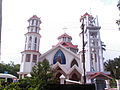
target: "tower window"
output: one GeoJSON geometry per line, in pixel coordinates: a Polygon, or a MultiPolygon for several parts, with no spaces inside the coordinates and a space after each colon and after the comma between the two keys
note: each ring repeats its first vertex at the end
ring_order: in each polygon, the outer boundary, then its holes
{"type": "Polygon", "coordinates": [[[34,25],[34,20],[32,20],[32,25],[34,25]]]}
{"type": "Polygon", "coordinates": [[[32,37],[30,35],[29,41],[32,41],[32,37]]]}
{"type": "Polygon", "coordinates": [[[56,64],[54,63],[59,62],[61,64],[66,64],[66,61],[64,53],[59,49],[56,53],[54,57],[53,64],[56,64]]]}
{"type": "Polygon", "coordinates": [[[35,31],[37,34],[37,28],[36,26],[35,31]]]}
{"type": "Polygon", "coordinates": [[[36,22],[36,26],[38,23],[38,19],[36,22]]]}
{"type": "Polygon", "coordinates": [[[35,37],[35,43],[37,43],[37,37],[35,37]]]}
{"type": "Polygon", "coordinates": [[[36,63],[37,59],[37,55],[33,55],[33,60],[31,61],[36,63]]]}
{"type": "Polygon", "coordinates": [[[26,59],[25,60],[26,62],[30,62],[30,60],[31,54],[26,54],[26,59]]]}

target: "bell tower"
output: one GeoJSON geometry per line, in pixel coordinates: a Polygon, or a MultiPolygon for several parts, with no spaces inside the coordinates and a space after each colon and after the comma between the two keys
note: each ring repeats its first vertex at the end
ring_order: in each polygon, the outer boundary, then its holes
{"type": "Polygon", "coordinates": [[[25,35],[26,39],[25,42],[25,47],[23,52],[21,52],[22,56],[21,64],[20,68],[20,72],[18,72],[19,76],[20,77],[24,78],[25,75],[29,74],[32,70],[32,68],[35,64],[36,63],[38,62],[38,59],[40,55],[39,48],[39,46],[41,35],[39,34],[41,21],[40,18],[39,18],[35,15],[34,15],[27,21],[29,22],[29,26],[27,27],[28,31],[25,35]]]}
{"type": "Polygon", "coordinates": [[[87,13],[86,13],[81,17],[84,19],[84,23],[85,27],[84,26],[85,30],[84,33],[85,43],[85,47],[84,45],[85,49],[85,60],[86,72],[104,72],[103,59],[102,45],[101,44],[100,31],[101,27],[99,25],[98,19],[97,15],[96,17],[94,17],[91,15],[87,13]]]}

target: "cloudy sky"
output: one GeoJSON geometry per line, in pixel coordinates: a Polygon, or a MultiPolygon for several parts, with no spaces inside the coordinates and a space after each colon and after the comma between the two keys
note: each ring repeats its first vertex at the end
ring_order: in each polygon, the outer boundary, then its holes
{"type": "Polygon", "coordinates": [[[3,62],[8,63],[13,60],[16,63],[20,63],[21,59],[21,52],[24,50],[25,38],[24,34],[27,33],[27,28],[28,24],[27,20],[33,15],[38,15],[36,16],[41,17],[41,21],[42,21],[40,34],[42,36],[40,44],[40,52],[43,53],[50,49],[52,45],[56,45],[58,42],[57,37],[65,32],[73,37],[73,41],[72,39],[73,44],[79,45],[79,49],[80,48],[81,42],[79,35],[80,31],[81,32],[80,28],[80,24],[79,20],[81,15],[82,15],[86,12],[91,13],[93,16],[98,15],[99,21],[99,23],[101,27],[101,32],[100,30],[102,40],[106,45],[106,52],[104,52],[104,54],[105,60],[112,59],[119,56],[120,54],[120,40],[119,42],[120,34],[120,30],[119,32],[118,27],[115,23],[116,21],[119,17],[119,13],[118,9],[116,5],[117,5],[118,0],[3,0],[3,9],[2,38],[2,44],[1,61],[5,61],[3,62]],[[67,30],[63,30],[64,27],[67,27],[67,30]]]}

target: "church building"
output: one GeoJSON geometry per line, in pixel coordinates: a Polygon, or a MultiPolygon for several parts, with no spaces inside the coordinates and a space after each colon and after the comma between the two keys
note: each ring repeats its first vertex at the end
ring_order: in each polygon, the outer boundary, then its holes
{"type": "MultiPolygon", "coordinates": [[[[32,71],[32,67],[38,62],[41,62],[45,60],[48,60],[53,69],[56,70],[55,75],[56,78],[58,78],[62,75],[64,75],[66,79],[83,82],[83,75],[84,71],[83,68],[82,51],[79,51],[78,46],[79,45],[74,45],[72,42],[72,37],[66,33],[62,34],[63,35],[58,36],[58,43],[55,45],[49,50],[43,54],[42,55],[39,51],[40,41],[41,36],[39,32],[40,32],[40,26],[41,22],[40,18],[35,15],[34,15],[27,21],[29,22],[28,31],[25,35],[26,38],[24,51],[21,52],[22,56],[20,71],[18,72],[19,76],[19,78],[23,78],[32,71]]],[[[107,73],[104,72],[103,59],[103,54],[100,36],[100,27],[98,22],[98,18],[91,15],[87,13],[86,13],[80,18],[85,22],[83,22],[85,26],[84,32],[85,42],[85,67],[86,73],[85,71],[87,83],[91,83],[93,79],[100,76],[103,77],[110,78],[107,73]]],[[[80,42],[81,44],[81,41],[80,42]]]]}

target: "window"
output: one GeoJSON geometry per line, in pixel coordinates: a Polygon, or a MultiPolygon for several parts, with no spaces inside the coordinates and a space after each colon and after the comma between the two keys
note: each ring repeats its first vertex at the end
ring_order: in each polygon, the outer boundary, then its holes
{"type": "Polygon", "coordinates": [[[35,43],[37,43],[37,37],[35,37],[35,43]]]}
{"type": "Polygon", "coordinates": [[[37,28],[36,26],[35,31],[37,34],[37,28]]]}
{"type": "Polygon", "coordinates": [[[32,25],[34,25],[34,20],[32,20],[32,25]]]}
{"type": "Polygon", "coordinates": [[[71,67],[75,65],[78,66],[78,64],[76,60],[74,58],[73,61],[71,63],[71,67]]]}
{"type": "Polygon", "coordinates": [[[59,49],[56,53],[54,57],[53,64],[56,64],[54,63],[59,62],[61,64],[66,64],[66,61],[64,53],[59,49]]]}
{"type": "Polygon", "coordinates": [[[37,55],[33,55],[33,59],[32,62],[36,63],[37,59],[37,55]]]}
{"type": "Polygon", "coordinates": [[[98,38],[97,32],[91,32],[90,35],[91,38],[98,38]]]}
{"type": "Polygon", "coordinates": [[[30,41],[32,41],[32,37],[30,35],[29,40],[30,41]]]}
{"type": "Polygon", "coordinates": [[[36,26],[38,24],[38,20],[36,20],[36,26]]]}
{"type": "Polygon", "coordinates": [[[26,62],[30,62],[30,60],[31,54],[26,54],[26,59],[25,60],[26,62]]]}

